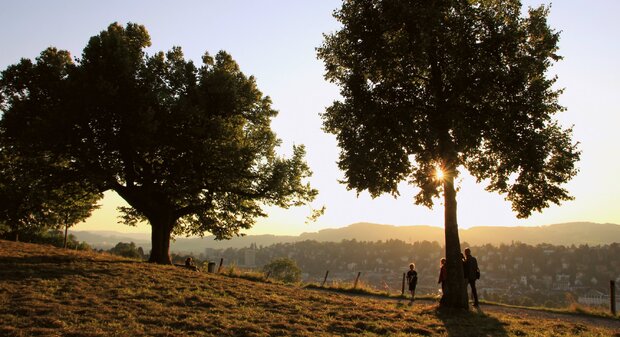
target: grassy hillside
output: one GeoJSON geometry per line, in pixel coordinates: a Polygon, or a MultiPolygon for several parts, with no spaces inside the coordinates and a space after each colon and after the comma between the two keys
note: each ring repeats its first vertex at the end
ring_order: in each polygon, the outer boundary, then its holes
{"type": "Polygon", "coordinates": [[[128,260],[103,254],[68,251],[46,246],[0,241],[0,336],[330,336],[334,335],[371,336],[377,335],[414,336],[620,336],[617,325],[608,326],[574,321],[569,317],[560,320],[543,316],[496,312],[455,313],[438,311],[434,303],[408,305],[394,300],[381,300],[281,285],[262,283],[219,275],[202,273],[171,266],[161,266],[128,260]]]}

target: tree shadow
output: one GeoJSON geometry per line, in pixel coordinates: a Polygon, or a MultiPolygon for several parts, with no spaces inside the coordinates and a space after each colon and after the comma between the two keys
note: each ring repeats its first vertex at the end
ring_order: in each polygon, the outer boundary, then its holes
{"type": "Polygon", "coordinates": [[[505,324],[496,318],[486,315],[480,307],[474,307],[473,310],[469,310],[442,308],[437,307],[437,316],[444,324],[448,336],[484,336],[507,337],[508,333],[505,328],[505,324]]]}
{"type": "Polygon", "coordinates": [[[71,256],[37,255],[20,257],[2,257],[0,260],[0,279],[7,281],[18,281],[35,278],[40,279],[59,279],[71,276],[83,276],[87,277],[96,274],[105,274],[112,275],[116,273],[105,266],[109,264],[127,264],[142,263],[138,261],[112,260],[89,260],[79,259],[71,256]],[[79,265],[86,263],[91,264],[87,271],[79,265]]]}

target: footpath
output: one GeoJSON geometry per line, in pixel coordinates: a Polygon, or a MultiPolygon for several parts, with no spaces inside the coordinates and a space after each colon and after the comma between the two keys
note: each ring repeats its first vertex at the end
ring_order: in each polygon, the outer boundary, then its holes
{"type": "MultiPolygon", "coordinates": [[[[535,321],[541,318],[562,321],[568,321],[581,324],[599,326],[615,330],[617,336],[620,335],[620,318],[602,317],[585,314],[575,313],[564,313],[541,310],[536,309],[520,308],[506,306],[481,303],[479,307],[472,309],[482,314],[493,313],[497,313],[508,314],[525,318],[535,321]]],[[[315,290],[313,291],[336,293],[344,296],[359,297],[384,301],[392,301],[396,303],[401,303],[405,305],[409,305],[409,299],[395,298],[378,295],[342,292],[323,288],[313,288],[307,290],[315,290]]],[[[420,299],[416,299],[412,305],[429,305],[438,304],[436,300],[420,299]]]]}

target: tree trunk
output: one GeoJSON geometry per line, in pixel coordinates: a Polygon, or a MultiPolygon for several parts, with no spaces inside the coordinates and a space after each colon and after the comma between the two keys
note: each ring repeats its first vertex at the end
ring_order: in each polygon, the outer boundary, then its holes
{"type": "Polygon", "coordinates": [[[68,221],[65,225],[65,231],[64,235],[63,248],[66,249],[67,247],[68,228],[68,221]]]}
{"type": "Polygon", "coordinates": [[[149,261],[150,262],[161,264],[172,264],[169,252],[171,231],[176,220],[168,216],[158,216],[153,218],[149,218],[152,230],[152,241],[151,239],[152,246],[149,261]]]}
{"type": "Polygon", "coordinates": [[[441,307],[468,309],[467,289],[464,279],[464,275],[457,221],[457,211],[456,192],[454,186],[454,169],[449,169],[445,175],[443,186],[444,191],[445,249],[447,278],[445,286],[445,292],[440,303],[441,307]]]}
{"type": "Polygon", "coordinates": [[[174,209],[167,201],[166,197],[162,193],[158,193],[150,188],[130,186],[126,187],[116,183],[113,188],[123,199],[147,218],[151,226],[151,249],[149,262],[161,264],[172,264],[169,253],[171,233],[178,217],[175,217],[174,209]]]}

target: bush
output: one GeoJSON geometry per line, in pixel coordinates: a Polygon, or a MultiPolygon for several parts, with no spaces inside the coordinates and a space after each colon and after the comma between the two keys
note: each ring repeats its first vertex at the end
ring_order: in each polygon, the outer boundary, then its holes
{"type": "Polygon", "coordinates": [[[269,274],[271,278],[287,283],[295,283],[301,281],[301,271],[296,262],[288,258],[279,258],[274,260],[273,260],[268,264],[264,266],[264,272],[269,274]]]}
{"type": "Polygon", "coordinates": [[[108,251],[112,254],[117,255],[129,258],[139,259],[143,259],[143,255],[142,248],[136,246],[134,242],[128,243],[119,242],[117,245],[108,251]]]}

